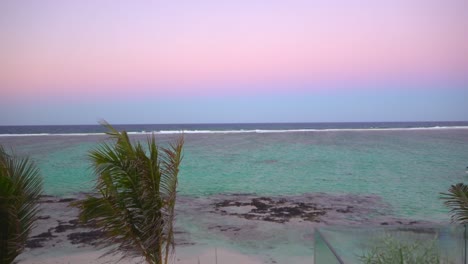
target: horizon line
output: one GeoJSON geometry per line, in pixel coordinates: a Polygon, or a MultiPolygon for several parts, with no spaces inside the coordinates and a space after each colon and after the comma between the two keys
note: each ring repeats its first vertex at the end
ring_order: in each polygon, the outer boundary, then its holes
{"type": "MultiPolygon", "coordinates": [[[[110,123],[114,126],[136,125],[223,125],[246,124],[342,124],[365,123],[459,123],[468,122],[468,120],[432,120],[430,121],[318,121],[320,122],[314,121],[286,122],[202,122],[198,123],[194,122],[184,123],[110,123]]],[[[6,125],[0,124],[0,127],[5,127],[38,126],[101,126],[98,121],[94,124],[89,123],[85,124],[24,124],[14,125],[8,124],[6,125]]]]}

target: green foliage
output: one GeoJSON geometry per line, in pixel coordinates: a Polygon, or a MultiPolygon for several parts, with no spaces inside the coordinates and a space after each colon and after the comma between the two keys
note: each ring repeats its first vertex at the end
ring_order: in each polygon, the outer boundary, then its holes
{"type": "Polygon", "coordinates": [[[442,193],[442,199],[445,200],[444,204],[450,208],[451,217],[453,221],[463,224],[468,224],[468,186],[462,183],[459,183],[451,186],[447,193],[442,193]]]}
{"type": "Polygon", "coordinates": [[[367,252],[360,257],[361,262],[367,264],[431,264],[452,263],[447,260],[442,258],[440,252],[437,247],[435,240],[425,241],[401,241],[391,235],[385,235],[384,237],[376,241],[373,247],[367,252]]]}
{"type": "Polygon", "coordinates": [[[4,148],[0,144],[0,264],[12,263],[25,247],[26,241],[37,217],[38,207],[38,201],[42,192],[42,180],[39,174],[38,168],[27,158],[21,158],[10,155],[5,152],[4,148]]]}
{"type": "Polygon", "coordinates": [[[119,132],[107,123],[102,123],[108,130],[107,134],[115,140],[115,144],[104,143],[89,153],[97,178],[96,188],[98,196],[90,196],[76,204],[80,209],[80,218],[84,221],[94,221],[107,235],[106,243],[119,245],[108,253],[120,251],[126,256],[133,254],[137,254],[144,257],[148,263],[167,263],[170,256],[175,248],[173,227],[176,196],[177,178],[182,157],[183,137],[167,148],[157,148],[154,136],[147,139],[147,150],[139,143],[132,144],[126,132],[119,132]]]}

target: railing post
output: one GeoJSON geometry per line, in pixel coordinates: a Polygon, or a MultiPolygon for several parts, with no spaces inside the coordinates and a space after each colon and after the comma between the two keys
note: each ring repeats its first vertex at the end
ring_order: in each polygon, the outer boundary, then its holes
{"type": "Polygon", "coordinates": [[[464,263],[467,264],[467,228],[465,223],[464,226],[464,263]]]}

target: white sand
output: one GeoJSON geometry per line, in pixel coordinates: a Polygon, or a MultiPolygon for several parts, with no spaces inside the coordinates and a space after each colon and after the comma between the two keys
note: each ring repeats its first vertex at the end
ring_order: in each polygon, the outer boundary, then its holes
{"type": "Polygon", "coordinates": [[[216,248],[210,248],[200,251],[194,254],[187,255],[181,254],[176,255],[175,260],[176,258],[175,264],[197,264],[199,259],[200,264],[214,264],[218,263],[223,264],[240,264],[238,263],[247,264],[259,264],[263,263],[261,260],[251,256],[243,255],[237,252],[231,250],[216,248]]]}
{"type": "MultiPolygon", "coordinates": [[[[75,233],[92,231],[92,229],[85,227],[75,227],[58,231],[59,225],[66,227],[71,225],[71,220],[76,220],[78,213],[76,208],[68,206],[68,202],[58,202],[59,198],[53,197],[43,197],[44,202],[41,205],[42,210],[40,215],[42,218],[38,220],[36,225],[31,234],[31,238],[34,239],[39,235],[50,234],[44,240],[40,242],[41,247],[26,248],[20,256],[16,259],[19,264],[78,264],[87,263],[91,264],[106,263],[116,263],[121,259],[122,255],[110,255],[102,257],[108,249],[95,247],[88,244],[78,243],[72,243],[68,235],[75,233]]],[[[176,255],[174,256],[173,263],[179,264],[197,264],[199,259],[201,264],[216,263],[215,248],[205,245],[189,245],[176,247],[176,255]]],[[[247,256],[233,250],[224,248],[217,248],[216,250],[218,263],[223,264],[236,263],[255,264],[262,263],[262,261],[251,256],[247,256]]],[[[126,258],[119,262],[125,264],[144,263],[143,258],[126,258]]]]}
{"type": "MultiPolygon", "coordinates": [[[[20,264],[86,264],[84,263],[90,264],[113,263],[117,262],[121,256],[111,256],[101,257],[104,252],[102,251],[90,251],[88,252],[81,252],[71,253],[66,255],[52,256],[45,255],[27,258],[18,262],[20,264]]],[[[125,259],[118,263],[126,264],[141,263],[143,262],[137,259],[125,259]]]]}
{"type": "MultiPolygon", "coordinates": [[[[205,248],[204,250],[198,251],[177,250],[177,253],[172,263],[179,264],[213,264],[217,263],[224,264],[237,264],[241,263],[246,264],[259,264],[264,263],[260,260],[253,257],[240,254],[240,253],[225,249],[205,248]]],[[[122,257],[119,255],[100,257],[106,252],[102,250],[74,252],[64,255],[53,255],[53,252],[36,256],[31,255],[20,257],[18,264],[92,264],[115,263],[122,257]]],[[[127,258],[120,261],[119,263],[126,264],[144,263],[143,259],[139,258],[127,258]]]]}

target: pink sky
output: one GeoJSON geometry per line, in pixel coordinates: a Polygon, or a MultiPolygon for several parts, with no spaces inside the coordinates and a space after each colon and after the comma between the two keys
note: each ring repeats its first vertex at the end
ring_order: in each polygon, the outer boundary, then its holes
{"type": "MultiPolygon", "coordinates": [[[[465,1],[410,1],[228,1],[157,1],[39,1],[9,0],[0,2],[0,88],[4,96],[45,95],[102,95],[113,93],[124,95],[137,92],[155,94],[214,94],[250,92],[253,83],[308,83],[385,81],[399,79],[425,83],[433,81],[462,80],[468,72],[468,6],[465,1]]],[[[319,84],[302,89],[324,89],[319,84]]]]}

